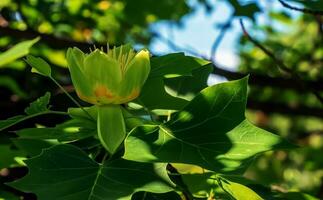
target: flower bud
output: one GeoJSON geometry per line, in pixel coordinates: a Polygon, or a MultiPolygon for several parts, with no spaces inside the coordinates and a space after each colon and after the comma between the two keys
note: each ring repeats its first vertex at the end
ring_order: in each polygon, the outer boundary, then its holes
{"type": "Polygon", "coordinates": [[[67,52],[67,59],[68,65],[71,75],[72,81],[75,87],[78,97],[89,103],[97,105],[120,104],[126,103],[138,97],[141,89],[148,76],[150,69],[150,62],[148,50],[142,50],[137,53],[128,45],[124,45],[113,49],[107,52],[97,49],[88,54],[84,53],[77,48],[69,48],[67,52]]]}

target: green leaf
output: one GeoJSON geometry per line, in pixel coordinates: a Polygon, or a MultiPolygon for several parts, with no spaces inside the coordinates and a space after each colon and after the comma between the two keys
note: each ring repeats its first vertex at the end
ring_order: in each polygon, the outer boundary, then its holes
{"type": "Polygon", "coordinates": [[[154,164],[140,163],[119,159],[110,161],[103,164],[99,164],[90,159],[82,150],[70,145],[57,145],[43,151],[41,155],[30,159],[26,161],[29,169],[28,175],[17,181],[8,184],[9,185],[25,192],[31,192],[36,194],[39,200],[97,200],[101,199],[110,200],[130,200],[132,195],[136,192],[141,191],[156,193],[163,193],[172,191],[173,184],[168,177],[165,164],[154,164]]]}
{"type": "Polygon", "coordinates": [[[197,174],[199,173],[193,174],[185,174],[181,175],[184,182],[188,189],[193,195],[194,197],[199,198],[206,198],[213,195],[212,192],[216,191],[217,198],[214,199],[220,199],[220,194],[222,198],[225,197],[229,197],[221,191],[215,178],[215,174],[211,172],[205,172],[207,173],[197,174]]]}
{"type": "Polygon", "coordinates": [[[30,139],[16,138],[11,139],[11,140],[18,149],[24,152],[23,157],[31,156],[35,156],[39,155],[42,151],[44,149],[51,147],[54,143],[55,142],[51,142],[37,139],[30,139]]]}
{"type": "Polygon", "coordinates": [[[224,191],[225,191],[233,197],[234,199],[239,200],[263,200],[263,198],[259,196],[259,195],[249,188],[241,184],[234,182],[221,178],[219,178],[219,180],[220,184],[224,191]]]}
{"type": "Polygon", "coordinates": [[[50,93],[48,92],[46,92],[46,94],[30,104],[30,106],[25,109],[25,113],[28,115],[23,115],[15,116],[5,120],[0,120],[0,131],[4,131],[3,130],[15,125],[16,124],[29,119],[40,115],[49,114],[56,114],[63,115],[67,114],[65,112],[55,111],[49,110],[48,105],[50,98],[50,93]]]}
{"type": "Polygon", "coordinates": [[[28,115],[32,115],[37,113],[49,111],[48,106],[50,100],[50,96],[51,96],[49,92],[46,92],[44,96],[40,97],[35,101],[29,104],[31,105],[25,109],[25,113],[28,115]]]}
{"type": "Polygon", "coordinates": [[[182,200],[182,198],[175,192],[171,192],[160,194],[144,192],[139,192],[134,194],[131,200],[182,200]]]}
{"type": "Polygon", "coordinates": [[[6,190],[9,190],[1,185],[0,186],[0,200],[21,200],[21,198],[20,197],[15,195],[15,194],[8,191],[6,190]]]}
{"type": "Polygon", "coordinates": [[[32,67],[32,72],[38,73],[42,75],[47,77],[51,77],[51,68],[49,64],[46,61],[39,57],[35,57],[31,55],[28,55],[25,61],[32,67]]]}
{"type": "Polygon", "coordinates": [[[17,162],[15,161],[15,157],[20,157],[18,156],[24,155],[21,151],[13,148],[12,147],[11,145],[0,145],[0,171],[2,168],[9,167],[15,165],[17,165],[17,162]]]}
{"type": "MultiPolygon", "coordinates": [[[[5,168],[17,165],[17,162],[15,161],[15,157],[23,157],[25,156],[24,152],[23,152],[16,148],[15,147],[9,137],[3,134],[0,134],[0,170],[3,168],[5,168]]],[[[1,175],[0,177],[1,179],[1,175]]],[[[1,183],[0,185],[1,187],[1,183]]]]}
{"type": "Polygon", "coordinates": [[[209,76],[213,69],[212,65],[208,65],[192,70],[192,75],[190,76],[179,76],[177,77],[164,79],[164,82],[166,87],[166,91],[173,96],[181,98],[190,101],[198,93],[203,89],[207,87],[207,81],[209,76]]]}
{"type": "MultiPolygon", "coordinates": [[[[177,77],[193,77],[193,71],[202,68],[208,68],[211,66],[208,66],[209,62],[204,60],[188,56],[186,56],[182,53],[175,53],[159,57],[153,57],[151,60],[151,71],[148,78],[145,83],[142,89],[140,96],[136,101],[149,109],[163,109],[178,110],[183,108],[188,102],[187,100],[170,95],[165,89],[165,79],[169,79],[177,77]]],[[[168,82],[168,86],[173,84],[168,82]]],[[[197,85],[201,85],[198,82],[197,85]]]]}
{"type": "Polygon", "coordinates": [[[0,120],[0,131],[1,131],[16,124],[20,121],[22,121],[27,118],[29,117],[27,115],[27,117],[23,115],[18,115],[20,116],[15,116],[7,119],[5,120],[0,120]]]}
{"type": "Polygon", "coordinates": [[[11,62],[15,61],[15,60],[24,56],[28,54],[31,47],[32,46],[37,42],[39,41],[39,38],[36,38],[32,40],[28,40],[15,45],[15,46],[4,52],[0,54],[0,67],[2,67],[11,62]]]}
{"type": "Polygon", "coordinates": [[[86,138],[96,135],[97,130],[96,129],[96,125],[93,121],[78,119],[72,119],[56,126],[57,127],[49,128],[28,128],[20,130],[16,133],[19,137],[19,139],[40,139],[42,140],[55,139],[59,141],[65,141],[63,142],[80,140],[86,138]]]}
{"type": "Polygon", "coordinates": [[[71,118],[78,119],[84,119],[88,120],[93,121],[93,119],[97,119],[97,108],[96,106],[93,106],[89,107],[84,107],[83,109],[79,108],[68,108],[68,114],[69,114],[71,118]],[[84,111],[84,109],[87,112],[86,114],[84,111]]]}
{"type": "Polygon", "coordinates": [[[101,142],[101,143],[104,147],[110,154],[114,154],[115,152],[121,144],[126,136],[126,129],[121,107],[120,105],[106,105],[104,106],[99,106],[97,107],[98,113],[97,124],[98,136],[101,142]]]}
{"type": "Polygon", "coordinates": [[[248,77],[243,79],[224,83],[209,87],[205,89],[192,100],[184,109],[173,116],[170,121],[165,124],[159,125],[146,125],[137,127],[131,131],[125,141],[125,151],[124,158],[130,160],[145,162],[164,162],[194,164],[213,171],[222,172],[243,172],[255,156],[260,153],[271,150],[286,148],[290,148],[293,146],[280,137],[264,130],[256,127],[246,120],[244,115],[247,95],[247,83],[248,77]]]}
{"type": "Polygon", "coordinates": [[[277,190],[273,190],[272,188],[261,185],[249,180],[241,178],[240,176],[240,180],[233,180],[238,178],[232,176],[231,177],[227,177],[232,181],[242,183],[246,186],[251,189],[264,199],[269,200],[319,200],[319,198],[317,198],[308,194],[300,192],[293,191],[289,192],[284,192],[277,190]]]}

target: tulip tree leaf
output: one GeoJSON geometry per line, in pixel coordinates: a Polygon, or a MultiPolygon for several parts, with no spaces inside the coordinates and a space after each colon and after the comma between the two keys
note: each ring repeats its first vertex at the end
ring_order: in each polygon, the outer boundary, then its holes
{"type": "Polygon", "coordinates": [[[175,192],[171,192],[159,194],[155,193],[141,192],[137,192],[139,193],[134,194],[132,198],[132,200],[182,200],[182,198],[175,192]]]}
{"type": "Polygon", "coordinates": [[[51,77],[51,68],[49,64],[46,61],[41,58],[32,56],[33,55],[28,55],[25,61],[32,67],[32,72],[35,72],[47,77],[51,77]]]}
{"type": "Polygon", "coordinates": [[[48,106],[50,100],[50,96],[51,96],[49,92],[46,92],[44,96],[40,97],[35,101],[29,104],[31,105],[25,109],[25,113],[28,115],[36,114],[37,113],[49,111],[48,106]]]}
{"type": "Polygon", "coordinates": [[[219,178],[219,180],[220,184],[224,191],[225,191],[231,196],[235,199],[240,199],[257,200],[263,200],[263,198],[261,197],[251,189],[241,184],[234,182],[221,178],[219,178]]]}
{"type": "Polygon", "coordinates": [[[37,42],[38,42],[39,38],[35,38],[35,39],[22,42],[18,44],[17,44],[8,50],[0,54],[0,67],[4,66],[9,63],[15,61],[15,60],[24,56],[28,54],[29,53],[29,49],[37,42]]]}
{"type": "Polygon", "coordinates": [[[31,105],[25,109],[25,113],[28,115],[21,115],[15,116],[5,120],[0,120],[0,131],[1,131],[15,125],[16,124],[29,119],[36,116],[45,114],[54,113],[56,112],[49,110],[48,105],[50,98],[50,93],[46,91],[45,95],[39,98],[35,101],[29,104],[31,105]]]}
{"type": "Polygon", "coordinates": [[[9,127],[14,125],[25,118],[27,117],[23,115],[19,115],[17,116],[16,116],[9,118],[5,120],[0,120],[0,131],[1,131],[9,127]]]}
{"type": "Polygon", "coordinates": [[[207,87],[207,81],[209,76],[213,69],[212,65],[208,65],[192,70],[192,76],[182,76],[171,78],[164,79],[164,82],[166,87],[166,91],[173,96],[182,98],[189,101],[190,100],[198,93],[203,89],[207,87]]]}
{"type": "Polygon", "coordinates": [[[130,200],[132,195],[137,192],[142,191],[157,193],[164,193],[172,191],[173,184],[167,176],[166,164],[157,164],[141,163],[119,159],[110,161],[103,164],[99,164],[92,160],[81,150],[71,145],[57,145],[45,150],[38,156],[25,161],[29,169],[28,175],[17,181],[8,184],[9,185],[25,192],[31,192],[36,194],[39,200],[97,200],[101,199],[110,200],[130,200]]]}
{"type": "Polygon", "coordinates": [[[218,191],[216,192],[217,198],[215,199],[220,199],[219,196],[220,195],[225,197],[229,197],[225,193],[221,191],[219,187],[216,179],[214,173],[210,172],[206,173],[200,174],[184,174],[183,173],[182,178],[189,191],[195,196],[193,197],[202,198],[208,198],[206,197],[213,195],[209,193],[212,191],[218,191]]]}
{"type": "Polygon", "coordinates": [[[151,71],[148,78],[145,83],[142,89],[141,94],[137,101],[141,104],[150,109],[165,109],[178,110],[184,107],[188,102],[187,100],[172,95],[165,90],[165,86],[172,87],[175,89],[182,89],[176,86],[179,82],[168,80],[166,79],[172,79],[177,78],[180,82],[184,84],[188,82],[180,78],[183,77],[188,77],[188,80],[190,80],[190,84],[186,88],[186,93],[192,92],[192,93],[196,92],[196,88],[201,89],[201,85],[205,86],[206,84],[205,76],[201,76],[198,74],[193,74],[194,70],[197,70],[201,68],[206,68],[210,70],[209,62],[204,60],[188,56],[186,56],[182,53],[175,53],[159,57],[153,57],[151,60],[151,71]]]}
{"type": "Polygon", "coordinates": [[[189,56],[185,56],[184,53],[174,53],[172,54],[168,54],[164,56],[157,57],[153,57],[151,60],[151,69],[150,76],[151,78],[158,77],[174,77],[188,75],[186,76],[191,76],[193,70],[201,67],[202,66],[209,64],[210,62],[202,59],[189,56]]]}
{"type": "Polygon", "coordinates": [[[93,121],[78,119],[72,119],[56,126],[57,127],[41,128],[28,128],[17,131],[16,133],[19,137],[19,139],[40,139],[42,140],[55,139],[59,141],[73,141],[82,139],[95,135],[97,130],[96,129],[96,125],[93,121]]]}
{"type": "Polygon", "coordinates": [[[0,185],[0,200],[21,200],[21,198],[10,192],[6,191],[4,187],[0,185]]]}
{"type": "MultiPolygon", "coordinates": [[[[20,151],[19,149],[15,148],[11,141],[9,137],[3,134],[0,134],[0,169],[10,167],[14,165],[17,165],[17,162],[15,161],[15,157],[20,157],[25,156],[24,152],[20,151]]],[[[0,185],[1,187],[1,183],[0,185]]]]}
{"type": "Polygon", "coordinates": [[[131,131],[125,141],[125,159],[146,162],[164,162],[194,164],[213,171],[222,172],[240,172],[244,171],[252,159],[258,154],[270,150],[285,148],[291,148],[291,145],[280,137],[257,127],[253,125],[244,116],[247,94],[247,83],[248,77],[243,79],[224,83],[212,86],[203,90],[182,110],[174,115],[170,121],[165,124],[159,125],[146,125],[137,127],[131,131]]]}
{"type": "MultiPolygon", "coordinates": [[[[44,149],[48,148],[52,146],[54,142],[52,141],[48,141],[37,139],[31,139],[15,138],[11,139],[11,140],[18,149],[24,152],[25,153],[19,156],[21,157],[23,155],[23,157],[31,156],[35,156],[39,155],[42,151],[44,149]]],[[[56,143],[57,145],[57,142],[56,143]]]]}
{"type": "Polygon", "coordinates": [[[5,145],[0,144],[0,169],[7,167],[9,167],[13,165],[17,164],[14,158],[19,156],[24,155],[20,150],[14,149],[9,144],[5,145]]]}

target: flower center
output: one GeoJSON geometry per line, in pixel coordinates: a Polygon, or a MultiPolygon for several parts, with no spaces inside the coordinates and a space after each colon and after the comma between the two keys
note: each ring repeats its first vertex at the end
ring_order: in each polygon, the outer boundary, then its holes
{"type": "Polygon", "coordinates": [[[135,56],[136,54],[133,49],[128,50],[128,52],[125,51],[123,46],[122,46],[120,47],[119,48],[119,52],[118,52],[116,47],[115,47],[111,50],[107,52],[108,56],[115,60],[119,63],[121,70],[123,74],[127,71],[127,67],[132,60],[135,56]],[[123,52],[124,51],[126,52],[123,52]]]}

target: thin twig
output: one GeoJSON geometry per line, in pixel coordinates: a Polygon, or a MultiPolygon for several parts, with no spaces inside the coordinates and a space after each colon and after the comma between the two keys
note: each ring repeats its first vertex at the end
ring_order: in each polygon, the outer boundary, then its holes
{"type": "Polygon", "coordinates": [[[312,91],[312,92],[323,105],[323,98],[318,91],[314,90],[306,85],[305,81],[304,83],[301,77],[291,69],[286,66],[283,61],[277,58],[272,51],[271,51],[265,47],[259,42],[250,36],[245,27],[241,18],[240,20],[240,24],[244,34],[248,39],[250,41],[256,46],[260,49],[275,62],[276,66],[282,71],[288,74],[292,77],[296,79],[295,80],[299,82],[302,87],[307,90],[312,91]]]}
{"type": "Polygon", "coordinates": [[[282,0],[278,0],[283,6],[289,9],[301,12],[310,14],[315,15],[323,15],[323,11],[321,10],[314,10],[306,8],[300,8],[293,6],[292,6],[288,4],[284,1],[282,0]]]}
{"type": "Polygon", "coordinates": [[[211,48],[211,60],[214,61],[215,61],[216,55],[217,50],[225,35],[228,29],[231,27],[232,21],[234,17],[234,15],[231,15],[228,20],[227,20],[225,24],[223,24],[220,30],[219,36],[216,38],[211,48]]]}
{"type": "Polygon", "coordinates": [[[184,51],[184,48],[185,50],[186,52],[192,55],[205,59],[209,60],[209,58],[190,49],[188,49],[182,47],[178,45],[173,41],[167,38],[166,38],[160,34],[156,32],[152,33],[153,35],[166,44],[174,51],[184,51]]]}
{"type": "Polygon", "coordinates": [[[96,121],[96,119],[95,119],[89,114],[90,113],[86,111],[84,107],[77,102],[65,89],[52,77],[50,76],[49,78],[65,93],[70,100],[84,112],[88,117],[94,121],[96,121]]]}

